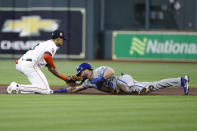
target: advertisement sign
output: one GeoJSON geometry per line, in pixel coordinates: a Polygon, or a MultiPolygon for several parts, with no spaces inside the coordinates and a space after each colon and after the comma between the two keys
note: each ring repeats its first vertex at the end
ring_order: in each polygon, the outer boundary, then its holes
{"type": "Polygon", "coordinates": [[[0,57],[19,57],[34,46],[38,44],[40,41],[44,41],[50,39],[50,33],[57,29],[63,30],[65,32],[65,36],[68,40],[64,42],[63,46],[58,50],[56,54],[56,58],[85,58],[85,8],[0,8],[0,57]]]}
{"type": "Polygon", "coordinates": [[[184,59],[193,60],[197,60],[197,34],[193,33],[171,33],[151,32],[113,32],[113,59],[139,59],[137,58],[144,59],[169,59],[186,60],[184,59]]]}

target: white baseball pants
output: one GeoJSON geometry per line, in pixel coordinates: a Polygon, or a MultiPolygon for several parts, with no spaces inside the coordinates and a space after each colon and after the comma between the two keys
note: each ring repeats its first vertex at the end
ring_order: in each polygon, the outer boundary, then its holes
{"type": "Polygon", "coordinates": [[[49,94],[51,93],[51,89],[50,88],[47,80],[45,76],[37,65],[32,61],[26,61],[26,59],[22,59],[22,58],[18,60],[18,64],[16,64],[16,70],[17,70],[23,74],[27,76],[28,80],[30,81],[32,85],[20,85],[19,83],[19,89],[20,91],[29,92],[34,92],[44,94],[49,94]]]}

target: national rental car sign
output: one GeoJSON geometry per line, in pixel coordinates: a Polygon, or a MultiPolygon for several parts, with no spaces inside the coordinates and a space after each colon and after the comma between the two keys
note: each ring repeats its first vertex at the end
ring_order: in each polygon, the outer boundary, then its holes
{"type": "Polygon", "coordinates": [[[191,60],[197,60],[197,34],[193,33],[172,33],[146,32],[148,33],[142,32],[114,32],[113,35],[113,59],[139,59],[137,58],[144,59],[171,59],[184,60],[186,59],[191,60]]]}
{"type": "Polygon", "coordinates": [[[70,9],[64,8],[14,8],[8,9],[10,8],[0,8],[0,57],[4,57],[9,56],[19,57],[28,50],[42,41],[50,39],[50,33],[57,29],[60,29],[64,31],[66,36],[68,40],[64,42],[63,46],[57,51],[57,57],[62,58],[85,58],[85,51],[84,47],[85,42],[84,39],[85,25],[84,21],[85,17],[85,9],[81,8],[68,8],[70,9]]]}

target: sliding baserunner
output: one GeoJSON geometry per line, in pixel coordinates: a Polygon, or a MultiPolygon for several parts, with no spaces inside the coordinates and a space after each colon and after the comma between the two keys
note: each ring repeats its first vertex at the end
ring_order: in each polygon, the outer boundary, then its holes
{"type": "Polygon", "coordinates": [[[189,78],[190,77],[186,76],[175,78],[164,79],[159,81],[153,82],[139,82],[133,79],[132,76],[123,74],[119,77],[115,76],[115,72],[111,67],[103,66],[93,69],[91,65],[87,63],[81,63],[77,68],[77,76],[80,76],[86,79],[80,86],[70,87],[62,89],[56,90],[55,93],[68,92],[76,92],[89,88],[95,88],[101,91],[118,94],[122,92],[128,94],[145,94],[151,91],[155,91],[160,89],[165,88],[172,86],[177,87],[181,87],[184,89],[184,93],[186,96],[189,92],[189,78]]]}

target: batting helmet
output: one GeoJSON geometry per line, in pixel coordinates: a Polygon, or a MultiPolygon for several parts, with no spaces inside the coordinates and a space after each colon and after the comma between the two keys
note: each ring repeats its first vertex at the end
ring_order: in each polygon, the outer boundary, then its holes
{"type": "Polygon", "coordinates": [[[79,76],[82,71],[86,69],[93,70],[90,64],[86,63],[81,63],[77,68],[77,76],[79,76]]]}

